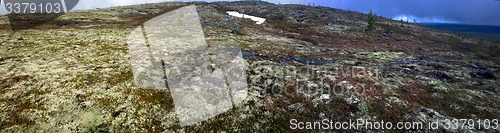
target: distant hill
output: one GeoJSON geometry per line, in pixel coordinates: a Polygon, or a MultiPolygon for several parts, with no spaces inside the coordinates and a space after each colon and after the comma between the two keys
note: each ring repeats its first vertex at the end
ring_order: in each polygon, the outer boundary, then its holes
{"type": "Polygon", "coordinates": [[[496,26],[476,25],[454,24],[442,23],[419,23],[418,25],[441,30],[456,32],[461,32],[466,34],[469,35],[491,41],[500,41],[500,26],[496,26]]]}

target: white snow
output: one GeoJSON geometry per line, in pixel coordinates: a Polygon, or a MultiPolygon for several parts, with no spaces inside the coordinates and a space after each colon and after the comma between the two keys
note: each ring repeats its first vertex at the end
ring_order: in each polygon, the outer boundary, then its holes
{"type": "Polygon", "coordinates": [[[248,18],[254,21],[256,21],[256,24],[260,24],[259,25],[265,22],[265,20],[267,19],[258,17],[245,14],[240,14],[239,12],[233,11],[227,11],[226,13],[229,15],[241,18],[248,18]]]}

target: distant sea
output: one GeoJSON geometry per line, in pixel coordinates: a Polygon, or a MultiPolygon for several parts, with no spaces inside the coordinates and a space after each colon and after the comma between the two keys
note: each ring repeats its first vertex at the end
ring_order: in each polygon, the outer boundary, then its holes
{"type": "Polygon", "coordinates": [[[442,30],[450,32],[455,32],[464,34],[472,36],[486,40],[494,42],[500,42],[500,26],[495,26],[475,25],[457,24],[441,23],[417,23],[417,25],[419,25],[435,29],[442,30]]]}

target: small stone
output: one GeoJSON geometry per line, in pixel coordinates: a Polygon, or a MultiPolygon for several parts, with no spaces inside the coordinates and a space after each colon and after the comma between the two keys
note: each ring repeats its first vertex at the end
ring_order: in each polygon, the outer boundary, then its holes
{"type": "Polygon", "coordinates": [[[304,111],[304,108],[302,103],[295,103],[293,104],[292,104],[287,107],[290,111],[294,112],[301,113],[304,111]]]}

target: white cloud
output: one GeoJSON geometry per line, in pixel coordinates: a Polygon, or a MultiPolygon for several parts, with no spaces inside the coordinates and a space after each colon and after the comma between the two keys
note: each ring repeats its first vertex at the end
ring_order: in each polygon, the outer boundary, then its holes
{"type": "Polygon", "coordinates": [[[457,22],[452,20],[448,20],[442,17],[427,17],[421,18],[410,15],[401,15],[391,18],[394,20],[401,20],[411,22],[417,21],[415,22],[419,23],[457,23],[457,22]]]}

